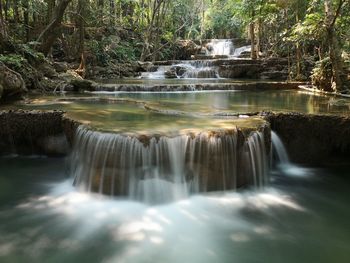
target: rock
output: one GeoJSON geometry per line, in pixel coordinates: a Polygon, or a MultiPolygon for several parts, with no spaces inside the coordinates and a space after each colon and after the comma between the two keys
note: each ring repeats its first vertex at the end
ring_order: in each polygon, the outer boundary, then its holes
{"type": "Polygon", "coordinates": [[[74,88],[75,91],[84,90],[91,90],[94,82],[90,81],[91,80],[79,79],[72,79],[70,83],[74,88]]]}
{"type": "Polygon", "coordinates": [[[275,70],[270,70],[272,71],[265,71],[261,73],[260,78],[263,79],[280,80],[287,80],[288,76],[288,72],[275,70]]]}
{"type": "Polygon", "coordinates": [[[0,83],[0,100],[1,100],[3,92],[3,87],[0,83]]]}
{"type": "Polygon", "coordinates": [[[288,151],[289,156],[293,162],[301,163],[305,165],[325,165],[344,158],[349,159],[350,153],[350,116],[328,115],[321,115],[294,113],[268,113],[265,119],[270,122],[272,130],[274,130],[280,137],[284,143],[288,151]]]}
{"type": "Polygon", "coordinates": [[[46,155],[53,156],[63,156],[68,155],[70,148],[70,146],[65,135],[61,134],[62,135],[48,136],[46,137],[38,140],[38,145],[40,145],[41,149],[46,155]]]}
{"type": "Polygon", "coordinates": [[[53,78],[58,76],[58,75],[56,71],[53,66],[52,66],[48,63],[44,63],[39,66],[38,67],[38,71],[42,73],[43,75],[44,76],[48,78],[53,78]]]}
{"type": "Polygon", "coordinates": [[[167,71],[163,74],[165,74],[165,78],[172,79],[177,78],[176,70],[175,69],[171,69],[167,71]]]}
{"type": "Polygon", "coordinates": [[[6,66],[1,61],[0,64],[0,84],[2,92],[2,98],[7,97],[20,97],[23,93],[27,92],[26,86],[24,81],[21,75],[17,72],[12,70],[6,66]]]}
{"type": "Polygon", "coordinates": [[[174,70],[177,76],[181,76],[185,74],[185,73],[188,69],[186,67],[182,66],[173,66],[171,69],[173,72],[174,70]]]}
{"type": "Polygon", "coordinates": [[[139,66],[138,71],[143,72],[154,72],[149,69],[152,69],[154,68],[154,66],[152,62],[144,62],[138,61],[137,64],[139,66]]]}
{"type": "Polygon", "coordinates": [[[36,154],[59,155],[63,154],[67,146],[67,142],[64,140],[62,123],[63,113],[62,111],[47,111],[43,112],[39,111],[27,111],[19,110],[13,111],[0,111],[0,155],[4,155],[16,153],[17,154],[30,154],[28,155],[36,154]],[[59,143],[59,149],[53,149],[53,147],[58,146],[59,143]]]}
{"type": "Polygon", "coordinates": [[[68,63],[64,62],[54,62],[53,65],[54,68],[58,73],[62,73],[67,72],[67,71],[69,67],[68,68],[68,63]]]}
{"type": "MultiPolygon", "coordinates": [[[[59,85],[63,85],[61,89],[61,90],[68,91],[90,90],[91,90],[95,82],[94,82],[90,80],[83,79],[80,75],[73,70],[68,70],[67,72],[63,73],[60,74],[58,78],[56,83],[59,85]]],[[[56,85],[55,89],[59,88],[56,85]]]]}
{"type": "Polygon", "coordinates": [[[227,78],[258,78],[259,72],[261,68],[259,64],[250,64],[246,63],[248,64],[225,65],[219,67],[219,73],[220,77],[227,78]]]}
{"type": "Polygon", "coordinates": [[[190,59],[192,55],[195,55],[200,52],[202,48],[201,46],[196,44],[194,41],[190,40],[181,40],[176,43],[176,46],[174,54],[174,58],[179,60],[183,60],[190,59]]]}

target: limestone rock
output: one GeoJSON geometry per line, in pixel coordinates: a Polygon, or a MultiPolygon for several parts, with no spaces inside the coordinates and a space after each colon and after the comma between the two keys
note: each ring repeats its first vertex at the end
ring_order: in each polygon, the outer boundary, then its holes
{"type": "Polygon", "coordinates": [[[53,65],[54,69],[59,73],[62,73],[67,72],[68,68],[69,70],[68,63],[64,62],[54,62],[53,65]]]}
{"type": "Polygon", "coordinates": [[[202,48],[201,46],[196,44],[194,41],[190,40],[181,40],[176,43],[176,48],[175,52],[174,57],[179,60],[190,59],[192,55],[195,55],[200,52],[202,48]]]}
{"type": "Polygon", "coordinates": [[[1,93],[3,98],[8,97],[14,97],[19,96],[26,92],[27,92],[27,90],[25,86],[25,83],[21,75],[15,71],[12,70],[6,66],[1,61],[0,63],[0,86],[3,88],[0,88],[0,95],[1,93]]]}
{"type": "Polygon", "coordinates": [[[175,69],[171,69],[167,71],[163,74],[165,74],[165,78],[172,79],[177,78],[176,70],[175,69]]]}

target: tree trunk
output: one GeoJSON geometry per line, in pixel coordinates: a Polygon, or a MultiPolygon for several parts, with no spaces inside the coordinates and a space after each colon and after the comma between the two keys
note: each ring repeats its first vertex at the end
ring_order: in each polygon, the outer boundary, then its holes
{"type": "MultiPolygon", "coordinates": [[[[301,78],[301,65],[302,55],[300,47],[300,44],[298,40],[297,39],[296,46],[296,78],[297,80],[301,78]]],[[[300,21],[298,10],[296,12],[296,23],[299,23],[299,19],[300,21]]]]}
{"type": "Polygon", "coordinates": [[[78,0],[78,4],[77,9],[78,13],[77,22],[76,20],[78,30],[79,38],[79,40],[77,52],[77,57],[80,58],[80,64],[78,69],[77,70],[80,75],[84,77],[85,73],[85,56],[84,52],[85,32],[85,26],[84,19],[85,11],[87,3],[86,0],[78,0]]]}
{"type": "Polygon", "coordinates": [[[116,12],[115,4],[115,0],[110,0],[110,26],[114,27],[115,26],[116,12]]]}
{"type": "Polygon", "coordinates": [[[53,14],[55,6],[55,0],[47,0],[47,24],[48,24],[52,21],[53,17],[53,14]]]}
{"type": "Polygon", "coordinates": [[[23,13],[24,22],[25,34],[25,38],[28,43],[30,38],[29,27],[29,4],[28,0],[22,0],[22,5],[24,10],[23,13]]]}
{"type": "Polygon", "coordinates": [[[58,37],[60,33],[61,25],[63,18],[64,13],[68,5],[72,0],[60,0],[57,5],[55,9],[55,13],[52,21],[51,22],[44,30],[40,35],[37,42],[41,42],[40,49],[44,54],[45,55],[47,55],[58,37]]]}
{"type": "Polygon", "coordinates": [[[16,0],[13,1],[14,16],[14,20],[15,24],[18,24],[19,22],[19,16],[18,1],[16,0]]]}
{"type": "Polygon", "coordinates": [[[341,55],[339,44],[336,34],[335,29],[335,23],[340,14],[344,1],[342,0],[339,1],[336,12],[333,8],[332,4],[330,0],[325,0],[324,3],[326,18],[326,25],[328,44],[330,60],[332,65],[332,89],[337,92],[341,91],[343,88],[344,75],[343,68],[343,61],[341,55]]]}
{"type": "Polygon", "coordinates": [[[251,58],[253,59],[257,59],[257,57],[255,45],[255,23],[254,21],[255,13],[256,12],[252,11],[252,16],[251,21],[249,25],[249,31],[251,42],[251,58]]]}
{"type": "Polygon", "coordinates": [[[0,0],[0,49],[1,53],[6,49],[5,47],[8,40],[7,30],[5,21],[3,16],[3,12],[2,1],[0,0]]]}
{"type": "Polygon", "coordinates": [[[103,25],[104,23],[104,0],[98,0],[97,5],[98,5],[97,9],[98,7],[99,16],[98,14],[99,20],[99,25],[103,25]]]}

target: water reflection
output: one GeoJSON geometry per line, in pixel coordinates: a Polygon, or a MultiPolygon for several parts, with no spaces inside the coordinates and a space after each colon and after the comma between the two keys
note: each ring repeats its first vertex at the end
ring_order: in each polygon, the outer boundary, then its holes
{"type": "MultiPolygon", "coordinates": [[[[146,132],[151,130],[168,131],[186,128],[193,128],[216,127],[219,116],[229,116],[235,114],[245,114],[250,112],[269,111],[291,111],[318,114],[327,114],[331,113],[350,114],[350,99],[340,99],[333,97],[317,96],[304,91],[286,90],[274,91],[226,91],[204,92],[146,92],[128,93],[122,92],[110,94],[87,95],[77,97],[71,96],[59,97],[55,96],[34,98],[26,103],[2,107],[9,108],[38,109],[44,110],[59,109],[67,111],[69,116],[100,129],[118,132],[123,131],[146,132]]],[[[230,121],[221,119],[221,123],[230,121]]]]}

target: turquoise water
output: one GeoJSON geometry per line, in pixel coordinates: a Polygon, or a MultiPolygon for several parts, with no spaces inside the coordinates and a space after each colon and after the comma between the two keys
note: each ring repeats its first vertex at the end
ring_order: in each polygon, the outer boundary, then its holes
{"type": "MultiPolygon", "coordinates": [[[[135,262],[139,263],[176,262],[204,263],[208,262],[273,263],[317,262],[322,263],[350,263],[349,247],[350,243],[349,176],[349,166],[335,167],[327,170],[294,167],[286,174],[281,170],[271,171],[271,185],[261,190],[249,189],[237,192],[219,192],[194,196],[184,200],[164,205],[151,206],[123,199],[113,199],[77,191],[72,185],[65,159],[54,159],[35,156],[31,157],[0,157],[0,262],[135,262]]],[[[129,132],[180,133],[187,130],[229,129],[235,126],[253,128],[264,123],[259,117],[247,118],[246,113],[261,111],[293,111],[316,114],[349,114],[349,100],[314,95],[294,90],[286,91],[189,92],[185,93],[130,93],[67,95],[61,96],[31,96],[23,103],[2,106],[2,109],[38,109],[43,110],[58,109],[65,110],[69,116],[98,129],[119,132],[129,132]],[[224,115],[238,115],[234,119],[224,115]]]]}
{"type": "Polygon", "coordinates": [[[2,107],[8,109],[39,109],[43,110],[54,109],[59,109],[67,111],[68,116],[98,129],[117,132],[152,133],[167,133],[175,131],[203,129],[224,129],[236,126],[245,127],[256,127],[262,123],[258,118],[242,119],[223,117],[233,115],[243,115],[253,112],[266,111],[287,112],[291,111],[314,114],[350,114],[350,99],[341,99],[333,97],[318,96],[300,91],[293,90],[273,91],[233,91],[199,92],[179,92],[157,93],[151,92],[125,93],[121,92],[115,93],[99,93],[93,94],[31,97],[24,103],[2,107]]]}
{"type": "Polygon", "coordinates": [[[195,263],[210,262],[248,262],[293,263],[297,262],[346,263],[350,261],[349,247],[350,241],[350,213],[348,206],[350,199],[348,192],[350,185],[348,174],[349,166],[332,168],[327,170],[295,167],[296,172],[287,175],[279,171],[273,172],[271,186],[261,190],[250,190],[194,196],[186,200],[159,206],[150,206],[121,199],[109,199],[94,195],[78,192],[73,188],[65,170],[65,159],[8,157],[0,159],[0,262],[139,262],[191,262],[195,263]]]}

